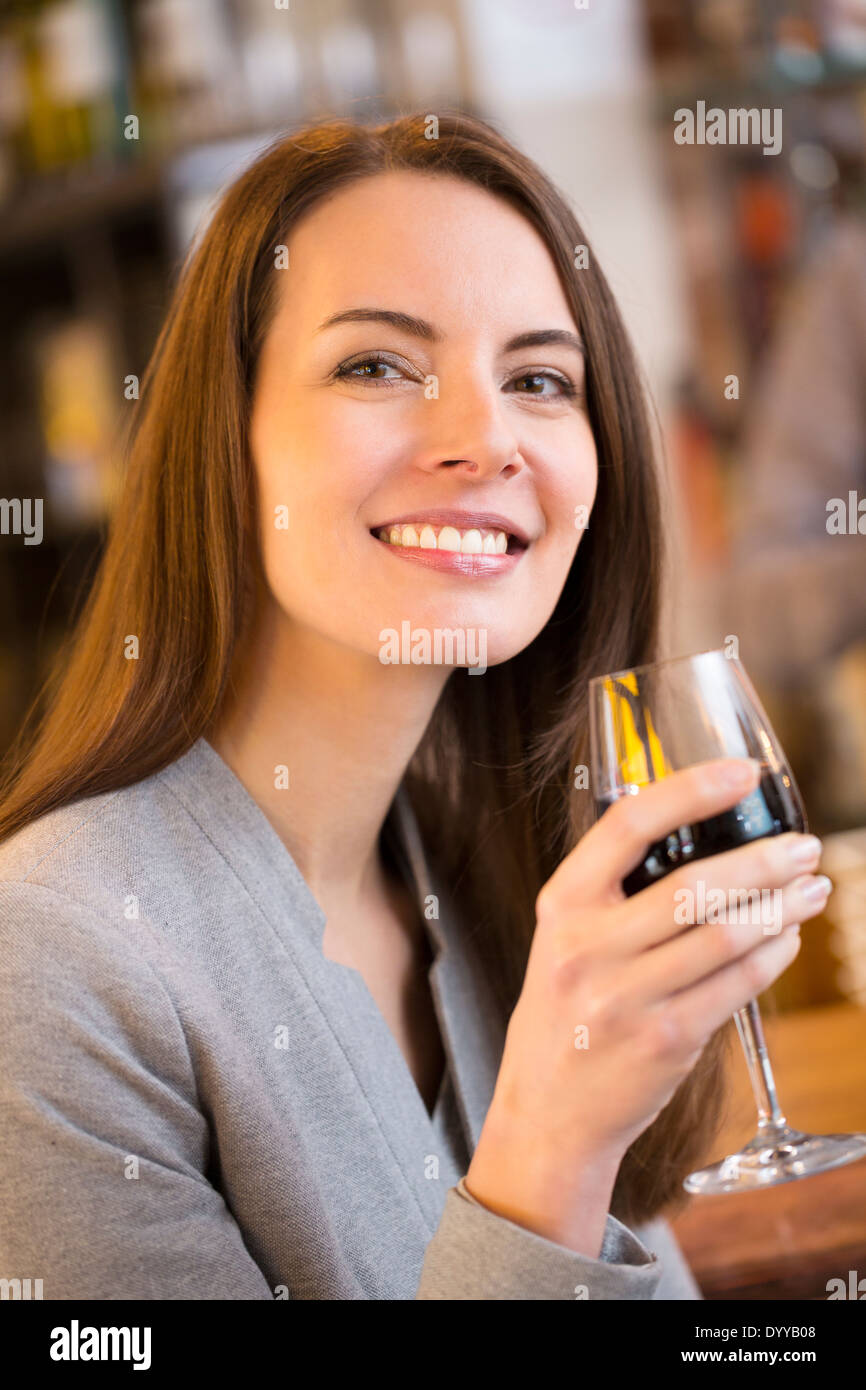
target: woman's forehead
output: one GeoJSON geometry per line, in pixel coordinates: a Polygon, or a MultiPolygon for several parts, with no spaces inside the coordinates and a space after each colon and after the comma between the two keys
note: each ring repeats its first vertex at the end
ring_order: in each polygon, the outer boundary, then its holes
{"type": "Polygon", "coordinates": [[[391,171],[359,180],[329,196],[300,220],[288,239],[288,263],[282,299],[288,313],[304,319],[311,332],[326,317],[358,304],[398,309],[425,319],[437,317],[444,328],[476,315],[499,315],[512,327],[515,316],[540,320],[531,326],[573,327],[573,320],[549,249],[532,224],[504,200],[461,178],[414,171],[391,171]]]}

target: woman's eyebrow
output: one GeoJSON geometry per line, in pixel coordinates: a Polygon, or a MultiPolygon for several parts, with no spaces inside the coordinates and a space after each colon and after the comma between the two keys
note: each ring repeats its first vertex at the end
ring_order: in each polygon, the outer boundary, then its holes
{"type": "Polygon", "coordinates": [[[427,321],[402,312],[372,308],[352,308],[335,313],[324,320],[316,329],[316,333],[335,325],[348,322],[384,322],[411,335],[430,341],[440,341],[442,335],[427,321]]]}
{"type": "MultiPolygon", "coordinates": [[[[444,336],[435,326],[424,320],[403,312],[373,308],[358,307],[340,311],[329,316],[316,328],[316,333],[339,324],[351,322],[377,322],[386,323],[406,333],[430,342],[440,342],[444,336]]],[[[580,338],[573,332],[562,329],[543,329],[523,332],[506,341],[503,349],[506,353],[526,348],[555,345],[569,347],[584,355],[584,346],[580,338]]]]}
{"type": "Polygon", "coordinates": [[[508,352],[525,348],[541,346],[557,345],[569,347],[584,355],[584,346],[581,339],[574,333],[566,330],[556,329],[545,329],[525,332],[512,337],[505,345],[504,351],[508,352]]]}

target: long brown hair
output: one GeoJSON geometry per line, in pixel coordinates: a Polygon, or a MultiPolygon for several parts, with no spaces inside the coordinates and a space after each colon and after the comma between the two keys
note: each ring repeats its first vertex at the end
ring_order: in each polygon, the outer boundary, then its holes
{"type": "MultiPolygon", "coordinates": [[[[21,732],[0,802],[0,839],[62,804],[138,782],[178,758],[218,722],[249,618],[260,562],[251,517],[255,497],[247,431],[256,364],[276,301],[275,253],[303,213],[338,188],[384,170],[405,169],[459,176],[505,199],[528,219],[548,246],[586,348],[588,409],[599,462],[596,502],[556,609],[528,648],[475,680],[459,669],[452,674],[405,779],[426,843],[449,884],[508,1015],[521,989],[540,888],[593,819],[589,791],[574,791],[573,769],[588,764],[587,682],[590,676],[652,660],[658,653],[663,548],[660,493],[642,383],[614,299],[577,220],[549,179],[490,124],[461,112],[440,113],[436,139],[422,114],[371,127],[340,121],[314,125],[275,143],[226,191],[199,245],[187,259],[146,374],[128,447],[125,479],[98,573],[45,705],[21,732]],[[126,660],[125,641],[137,635],[140,659],[126,660]]],[[[619,1171],[612,1208],[625,1221],[639,1224],[682,1196],[681,1177],[703,1156],[718,1127],[725,1035],[720,1029],[666,1107],[630,1148],[619,1171]]]]}

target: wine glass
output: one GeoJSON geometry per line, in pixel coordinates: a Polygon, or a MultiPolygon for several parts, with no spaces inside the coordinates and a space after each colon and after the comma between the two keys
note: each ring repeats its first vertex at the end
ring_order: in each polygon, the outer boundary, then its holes
{"type": "MultiPolygon", "coordinates": [[[[637,793],[640,787],[694,764],[721,757],[754,758],[761,763],[761,779],[757,789],[726,812],[691,825],[673,827],[667,837],[651,845],[642,862],[623,881],[624,892],[630,896],[687,863],[734,848],[752,840],[789,831],[805,832],[807,822],[801,798],[781,747],[741,662],[720,649],[609,673],[590,681],[590,725],[593,785],[598,815],[622,795],[637,793]]],[[[687,1176],[683,1186],[692,1194],[711,1194],[754,1189],[800,1179],[866,1157],[866,1134],[810,1135],[789,1126],[780,1108],[756,999],[733,1015],[745,1055],[758,1112],[758,1133],[742,1150],[687,1176]]],[[[760,894],[749,895],[752,911],[760,894]]]]}

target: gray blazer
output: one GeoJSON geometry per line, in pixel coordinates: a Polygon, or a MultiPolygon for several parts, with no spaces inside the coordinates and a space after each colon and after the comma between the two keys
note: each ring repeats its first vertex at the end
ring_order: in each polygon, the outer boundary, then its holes
{"type": "Polygon", "coordinates": [[[609,1214],[600,1259],[587,1258],[525,1230],[471,1201],[459,1185],[492,1096],[505,1030],[442,885],[432,877],[403,791],[397,798],[399,832],[421,899],[437,894],[440,918],[428,922],[435,958],[429,977],[447,1056],[448,1081],[431,1120],[398,1045],[358,971],[322,956],[324,914],[267,818],[212,746],[201,738],[183,757],[145,781],[48,813],[0,847],[0,1278],[42,1278],[45,1299],[633,1299],[702,1297],[668,1226],[659,1220],[633,1232],[609,1214]],[[453,1107],[454,1141],[447,1138],[447,1091],[453,1107]]]}

